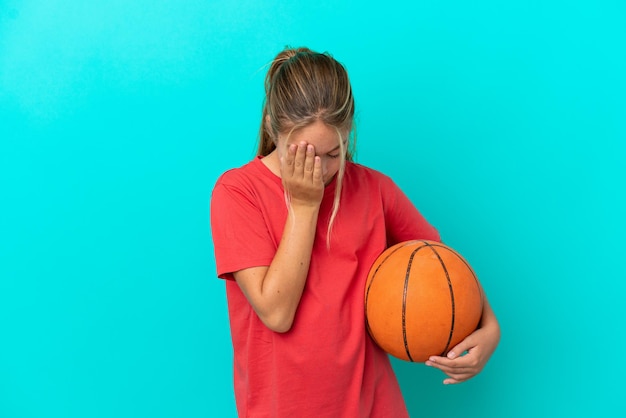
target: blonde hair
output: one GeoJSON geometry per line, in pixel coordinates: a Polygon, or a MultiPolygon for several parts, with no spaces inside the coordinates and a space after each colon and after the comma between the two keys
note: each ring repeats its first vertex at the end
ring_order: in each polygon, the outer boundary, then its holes
{"type": "Polygon", "coordinates": [[[303,48],[286,48],[277,55],[271,63],[265,79],[265,93],[259,137],[258,155],[266,156],[276,148],[279,134],[293,131],[311,124],[319,120],[327,125],[335,128],[338,134],[340,154],[340,167],[337,174],[335,196],[327,233],[327,245],[330,246],[331,231],[338,212],[346,161],[352,161],[355,142],[354,117],[355,108],[351,85],[345,68],[328,53],[319,53],[303,48]]]}

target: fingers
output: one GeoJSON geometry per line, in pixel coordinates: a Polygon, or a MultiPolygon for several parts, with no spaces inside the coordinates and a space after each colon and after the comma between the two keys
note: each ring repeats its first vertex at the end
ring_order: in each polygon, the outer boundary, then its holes
{"type": "Polygon", "coordinates": [[[309,143],[306,147],[306,151],[304,163],[304,174],[308,176],[310,176],[313,171],[314,167],[315,155],[314,146],[310,144],[309,143]]]}
{"type": "Polygon", "coordinates": [[[445,357],[439,357],[435,356],[430,358],[425,364],[430,367],[436,368],[440,370],[449,377],[442,383],[447,384],[459,383],[470,379],[477,375],[481,371],[482,367],[476,355],[469,354],[452,360],[445,357]]]}
{"type": "Polygon", "coordinates": [[[467,358],[467,356],[463,356],[454,360],[450,360],[444,357],[438,357],[434,356],[429,359],[426,363],[427,366],[438,368],[447,374],[450,373],[468,373],[473,371],[477,368],[471,358],[467,358]]]}
{"type": "Polygon", "coordinates": [[[283,186],[290,199],[290,205],[295,206],[302,204],[308,207],[319,206],[323,197],[324,184],[322,178],[322,165],[320,157],[315,155],[315,147],[303,141],[297,144],[288,144],[284,157],[281,160],[281,175],[283,186]]]}
{"type": "Polygon", "coordinates": [[[313,182],[314,184],[318,184],[323,182],[323,177],[321,159],[318,155],[314,157],[313,178],[313,182]]]}
{"type": "Polygon", "coordinates": [[[479,328],[450,350],[446,357],[436,356],[432,356],[425,363],[427,366],[436,368],[440,370],[449,377],[442,383],[447,384],[459,383],[472,378],[482,371],[483,368],[493,353],[498,343],[500,337],[499,328],[497,325],[493,326],[479,328]]]}
{"type": "Polygon", "coordinates": [[[298,180],[302,179],[312,181],[313,183],[321,181],[322,177],[321,159],[315,155],[315,150],[314,146],[303,141],[298,144],[290,144],[287,149],[286,157],[283,162],[282,172],[283,176],[290,177],[298,180]]]}
{"type": "Polygon", "coordinates": [[[443,382],[445,384],[456,384],[470,379],[476,375],[480,370],[468,364],[464,364],[461,360],[468,356],[463,356],[454,360],[450,360],[444,357],[431,357],[426,363],[426,365],[440,370],[448,376],[443,382]]]}
{"type": "Polygon", "coordinates": [[[293,173],[294,177],[298,179],[304,177],[304,168],[307,156],[307,146],[305,142],[300,142],[295,148],[295,156],[294,160],[293,173]]]}
{"type": "Polygon", "coordinates": [[[313,145],[309,144],[308,143],[305,164],[304,172],[305,176],[305,180],[311,179],[314,185],[318,184],[322,182],[322,171],[321,158],[315,155],[315,149],[313,145]]]}
{"type": "Polygon", "coordinates": [[[290,177],[294,175],[295,162],[297,151],[297,145],[291,144],[287,147],[287,151],[285,157],[281,161],[281,172],[283,177],[290,177]]]}
{"type": "Polygon", "coordinates": [[[457,357],[466,351],[471,349],[472,347],[476,345],[471,335],[470,335],[450,350],[447,354],[447,358],[452,359],[457,357]]]}

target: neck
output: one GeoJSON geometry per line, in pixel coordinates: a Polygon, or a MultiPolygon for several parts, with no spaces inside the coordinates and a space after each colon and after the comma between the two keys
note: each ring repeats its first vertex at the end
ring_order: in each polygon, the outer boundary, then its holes
{"type": "Polygon", "coordinates": [[[280,163],[278,158],[278,154],[276,150],[275,150],[266,156],[262,157],[261,161],[268,167],[268,169],[277,176],[280,177],[280,163]]]}

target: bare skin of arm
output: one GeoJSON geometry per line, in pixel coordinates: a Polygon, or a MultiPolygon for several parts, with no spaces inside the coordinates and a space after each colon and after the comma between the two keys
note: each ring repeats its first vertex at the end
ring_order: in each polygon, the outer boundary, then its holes
{"type": "Polygon", "coordinates": [[[438,368],[448,376],[443,382],[445,384],[456,384],[470,379],[478,374],[484,367],[498,345],[500,338],[500,328],[496,317],[486,297],[485,296],[482,316],[479,328],[462,341],[456,346],[451,349],[446,357],[432,356],[425,364],[432,367],[438,368]],[[466,350],[468,354],[462,355],[466,350]]]}
{"type": "Polygon", "coordinates": [[[316,230],[317,221],[324,188],[320,158],[316,156],[314,147],[304,142],[289,145],[285,154],[280,160],[281,177],[288,201],[289,209],[282,237],[273,260],[269,266],[248,268],[234,273],[235,279],[262,322],[271,329],[277,332],[285,332],[290,329],[306,282],[316,230]]]}

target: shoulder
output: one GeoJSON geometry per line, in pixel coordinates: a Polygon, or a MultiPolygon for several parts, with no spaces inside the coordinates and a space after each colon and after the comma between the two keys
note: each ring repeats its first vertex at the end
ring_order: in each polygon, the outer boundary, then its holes
{"type": "Polygon", "coordinates": [[[230,169],[221,174],[215,183],[211,195],[211,205],[213,208],[224,207],[230,207],[236,202],[240,202],[253,201],[256,194],[255,190],[259,188],[257,184],[259,176],[255,174],[254,160],[240,167],[230,169]]]}
{"type": "Polygon", "coordinates": [[[255,207],[263,202],[272,201],[278,196],[280,201],[284,201],[284,195],[280,178],[272,173],[264,164],[259,157],[240,167],[228,170],[221,175],[217,180],[213,189],[211,199],[214,205],[222,204],[227,206],[235,201],[240,202],[248,202],[255,207]]]}
{"type": "Polygon", "coordinates": [[[223,189],[236,190],[246,194],[251,194],[255,195],[268,193],[271,190],[280,188],[282,184],[280,178],[273,174],[264,164],[260,158],[254,158],[253,160],[239,167],[228,170],[221,175],[217,180],[215,184],[214,190],[223,189]]]}
{"type": "Polygon", "coordinates": [[[239,186],[255,178],[255,173],[257,170],[255,166],[255,161],[257,160],[253,160],[240,167],[230,169],[226,171],[218,178],[216,182],[216,186],[229,186],[233,187],[239,186]]]}
{"type": "Polygon", "coordinates": [[[394,184],[393,180],[387,175],[375,169],[353,162],[349,162],[346,166],[345,178],[349,181],[372,186],[388,187],[394,184]]]}

